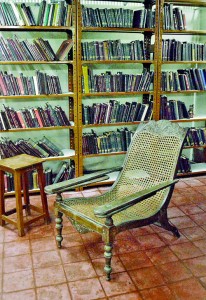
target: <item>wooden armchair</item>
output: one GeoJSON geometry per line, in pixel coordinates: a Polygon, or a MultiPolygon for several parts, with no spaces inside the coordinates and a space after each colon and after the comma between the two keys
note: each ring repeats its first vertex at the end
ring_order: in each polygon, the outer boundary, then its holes
{"type": "Polygon", "coordinates": [[[61,247],[62,237],[62,217],[64,213],[71,221],[78,231],[82,233],[90,231],[98,232],[105,243],[104,253],[105,259],[105,265],[104,269],[108,280],[110,280],[111,268],[112,249],[115,235],[122,231],[133,228],[148,225],[154,223],[168,230],[172,231],[175,236],[179,237],[179,233],[176,227],[172,226],[169,222],[167,216],[167,209],[176,182],[175,178],[177,169],[177,163],[182,147],[184,138],[187,132],[177,124],[163,120],[158,122],[152,121],[148,123],[139,125],[134,135],[123,165],[122,169],[116,181],[106,193],[95,197],[62,199],[61,193],[67,190],[80,186],[84,186],[96,181],[100,181],[108,177],[106,174],[115,169],[96,172],[95,174],[87,175],[61,183],[48,186],[45,189],[46,193],[56,193],[55,211],[56,217],[57,241],[58,247],[61,247]]]}

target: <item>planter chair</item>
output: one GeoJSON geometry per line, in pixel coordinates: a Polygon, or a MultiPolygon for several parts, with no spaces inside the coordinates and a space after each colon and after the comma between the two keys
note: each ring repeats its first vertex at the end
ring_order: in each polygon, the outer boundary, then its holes
{"type": "Polygon", "coordinates": [[[84,233],[90,231],[100,233],[105,244],[104,252],[105,260],[105,269],[107,280],[110,280],[112,251],[115,235],[122,231],[151,224],[155,224],[162,227],[167,230],[171,231],[175,236],[180,237],[178,229],[169,223],[167,216],[167,209],[177,180],[174,180],[177,170],[177,164],[178,160],[186,133],[186,131],[177,124],[164,120],[155,122],[154,120],[146,124],[139,125],[133,137],[122,168],[116,180],[109,190],[100,196],[62,199],[61,193],[81,186],[85,186],[91,183],[103,180],[108,178],[107,174],[118,169],[118,168],[98,172],[48,186],[45,188],[45,192],[50,194],[56,193],[55,209],[57,234],[56,238],[59,249],[63,240],[62,233],[62,218],[63,214],[68,217],[79,232],[84,233]]]}

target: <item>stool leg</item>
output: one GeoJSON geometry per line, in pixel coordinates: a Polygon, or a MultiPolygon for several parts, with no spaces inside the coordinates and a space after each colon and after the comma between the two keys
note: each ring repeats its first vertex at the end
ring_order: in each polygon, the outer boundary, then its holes
{"type": "Polygon", "coordinates": [[[21,172],[20,174],[17,170],[14,175],[14,183],[16,198],[16,204],[17,220],[17,224],[18,232],[19,236],[23,236],[25,235],[24,230],[23,213],[22,201],[21,192],[21,172]]]}
{"type": "Polygon", "coordinates": [[[42,203],[43,211],[44,212],[46,216],[45,221],[48,223],[46,224],[50,223],[50,218],[48,208],[47,198],[45,193],[44,191],[45,183],[45,179],[43,171],[43,167],[42,164],[37,167],[38,177],[39,186],[40,190],[41,198],[42,203]]]}
{"type": "Polygon", "coordinates": [[[23,189],[24,203],[26,206],[26,211],[27,215],[31,215],[30,206],[29,192],[28,183],[28,175],[29,174],[25,173],[23,174],[22,175],[23,189]]]}
{"type": "Polygon", "coordinates": [[[4,172],[2,171],[0,171],[0,225],[3,226],[5,225],[5,221],[3,220],[2,219],[2,215],[6,214],[5,213],[5,206],[4,195],[5,191],[4,178],[4,172]]]}

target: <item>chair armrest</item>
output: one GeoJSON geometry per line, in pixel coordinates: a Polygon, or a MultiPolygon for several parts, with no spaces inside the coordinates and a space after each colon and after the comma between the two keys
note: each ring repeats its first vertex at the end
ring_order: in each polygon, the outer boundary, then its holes
{"type": "Polygon", "coordinates": [[[164,182],[153,187],[138,192],[120,199],[115,200],[107,204],[98,207],[94,209],[94,212],[95,216],[102,218],[109,217],[119,212],[128,208],[133,205],[146,199],[152,196],[153,196],[159,191],[173,185],[179,181],[177,180],[172,180],[170,181],[164,182]]]}
{"type": "Polygon", "coordinates": [[[94,183],[100,181],[109,179],[109,176],[105,175],[107,174],[115,171],[119,171],[123,168],[121,167],[116,167],[109,169],[95,172],[91,174],[88,174],[75,178],[61,182],[49,185],[44,188],[46,189],[44,189],[47,194],[59,193],[73,189],[79,187],[86,186],[92,183],[94,183]]]}

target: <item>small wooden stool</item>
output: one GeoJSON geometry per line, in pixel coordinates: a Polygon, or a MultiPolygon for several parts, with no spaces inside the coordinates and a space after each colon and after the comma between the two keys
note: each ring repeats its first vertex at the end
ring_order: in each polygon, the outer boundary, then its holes
{"type": "Polygon", "coordinates": [[[43,217],[48,224],[50,220],[46,195],[44,191],[45,183],[45,178],[43,172],[43,159],[32,156],[26,154],[22,154],[13,157],[0,160],[0,225],[3,226],[5,225],[5,221],[9,223],[13,224],[18,228],[18,232],[19,236],[25,236],[24,227],[36,221],[43,217]],[[29,196],[28,179],[27,173],[33,170],[37,170],[42,204],[42,208],[30,204],[29,196]],[[6,212],[5,209],[4,192],[5,194],[4,173],[6,172],[12,173],[14,177],[14,184],[16,200],[16,208],[10,210],[6,212]],[[30,209],[34,210],[40,214],[27,221],[23,221],[23,210],[24,208],[29,216],[31,214],[30,209]],[[12,219],[8,217],[10,215],[14,213],[17,213],[17,220],[12,219]],[[23,189],[24,205],[22,205],[22,187],[23,189]]]}

